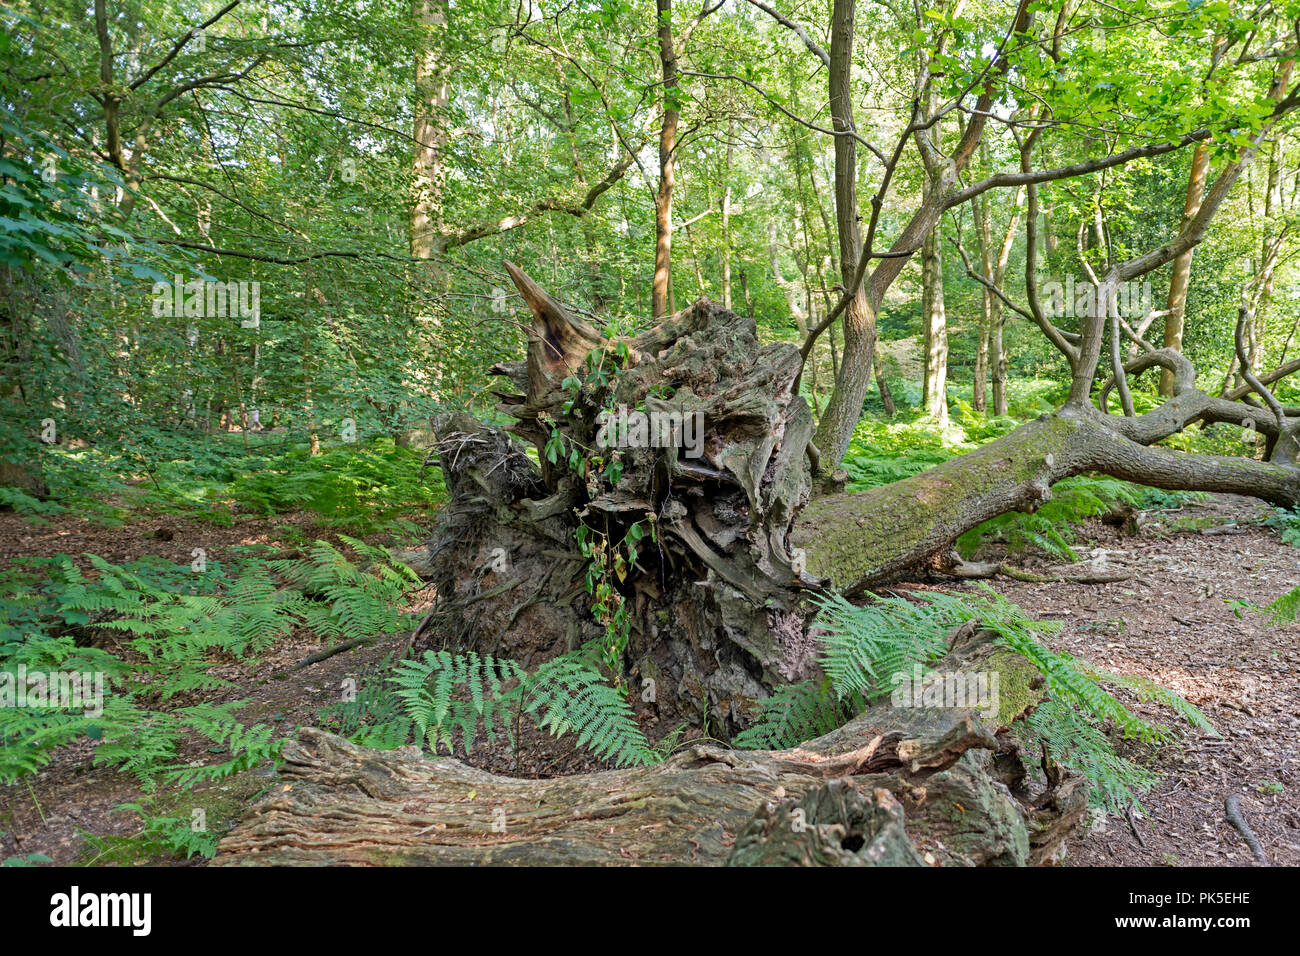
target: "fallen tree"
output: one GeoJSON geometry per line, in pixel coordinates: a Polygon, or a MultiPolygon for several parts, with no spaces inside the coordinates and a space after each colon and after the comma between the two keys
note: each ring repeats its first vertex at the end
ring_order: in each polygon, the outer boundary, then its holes
{"type": "MultiPolygon", "coordinates": [[[[1062,477],[1093,470],[1162,487],[1228,490],[1290,504],[1300,500],[1300,474],[1292,465],[1181,454],[1143,445],[1195,419],[1229,420],[1251,406],[1204,397],[1182,357],[1152,353],[1143,367],[1174,364],[1179,386],[1169,404],[1145,417],[1121,418],[1075,403],[921,475],[855,495],[810,496],[814,461],[809,409],[790,389],[799,364],[793,345],[759,345],[754,322],[704,300],[629,340],[605,340],[511,265],[510,271],[535,317],[526,360],[495,369],[520,389],[499,394],[515,425],[507,431],[455,414],[438,422],[439,458],[451,497],[428,548],[439,603],[415,646],[466,649],[513,659],[528,667],[591,643],[606,648],[628,682],[644,719],[665,730],[686,721],[724,739],[746,726],[757,703],[779,685],[819,674],[807,595],[829,588],[852,593],[919,566],[943,566],[954,538],[972,526],[1012,508],[1034,509],[1062,477]],[[616,406],[703,416],[699,459],[680,444],[605,446],[598,439],[604,412],[616,406]],[[515,436],[537,448],[538,466],[515,436]],[[630,528],[649,529],[628,548],[630,528]]],[[[1032,789],[1031,763],[1007,729],[1037,702],[1032,668],[1010,651],[995,659],[989,632],[967,627],[935,669],[998,671],[1007,703],[992,721],[967,708],[875,706],[830,734],[788,751],[744,753],[713,745],[694,746],[657,766],[534,781],[496,777],[451,759],[428,760],[412,749],[382,755],[310,729],[285,750],[288,789],[262,803],[222,844],[218,863],[571,862],[1033,863],[1048,860],[1087,806],[1086,785],[1042,755],[1043,787],[1032,789]]]]}
{"type": "MultiPolygon", "coordinates": [[[[961,187],[958,176],[981,134],[984,119],[971,123],[918,211],[887,255],[872,251],[876,216],[838,304],[803,345],[760,344],[754,322],[705,299],[636,335],[607,337],[564,307],[510,263],[508,270],[533,316],[526,359],[492,368],[516,387],[498,393],[509,430],[453,414],[437,422],[438,456],[451,497],[428,548],[439,603],[414,645],[476,650],[531,666],[582,647],[597,646],[647,724],[665,731],[684,722],[727,740],[751,721],[756,703],[782,684],[818,676],[809,594],[822,590],[857,593],[918,567],[972,573],[951,556],[952,543],[964,532],[1009,510],[1035,510],[1063,477],[1095,472],[1160,488],[1235,492],[1290,506],[1300,504],[1299,422],[1248,367],[1239,321],[1235,343],[1251,394],[1216,398],[1197,388],[1195,370],[1177,350],[1153,348],[1118,313],[1115,290],[1192,250],[1270,130],[1300,102],[1287,60],[1273,71],[1270,113],[1217,175],[1198,211],[1168,243],[1092,275],[1098,307],[1070,331],[1052,324],[1037,294],[1038,184],[1180,149],[1212,136],[1208,130],[1051,170],[1031,167],[1042,126],[1018,140],[1022,169],[961,187]],[[836,408],[852,407],[852,418],[821,425],[836,447],[817,447],[811,413],[796,386],[814,337],[859,297],[871,258],[883,258],[865,286],[870,310],[946,209],[1004,185],[1027,191],[1025,306],[1016,305],[990,277],[969,273],[1043,332],[1069,363],[1070,397],[1057,411],[917,476],[854,495],[834,492],[837,467],[869,377],[869,347],[845,356],[836,408]],[[1265,461],[1183,453],[1153,446],[1191,424],[1246,423],[1270,439],[1265,461]],[[1158,409],[1135,415],[1127,379],[1155,367],[1171,373],[1173,394],[1158,409]],[[608,442],[610,417],[644,413],[651,427],[608,442]],[[1107,343],[1112,379],[1094,396],[1107,343]],[[677,423],[667,440],[655,440],[655,419],[677,423]],[[1126,337],[1143,351],[1127,364],[1121,358],[1126,337]],[[1119,393],[1122,415],[1107,411],[1111,391],[1119,393]]],[[[966,709],[874,706],[839,729],[793,750],[745,753],[697,745],[657,766],[530,782],[494,776],[449,759],[426,760],[413,750],[378,755],[310,729],[284,752],[290,788],[264,801],[222,844],[217,863],[570,862],[1034,863],[1048,859],[1087,804],[1083,786],[1043,756],[1043,789],[1032,791],[1025,757],[1005,731],[1035,703],[1029,692],[991,723],[966,709]]],[[[954,636],[947,667],[992,667],[1014,684],[983,632],[954,636]]],[[[906,139],[936,122],[916,117],[885,168],[891,172],[906,139]]],[[[974,110],[986,119],[991,84],[974,110]]],[[[1001,75],[997,57],[985,75],[1001,75]]]]}
{"type": "Polygon", "coordinates": [[[1065,477],[1096,472],[1160,488],[1229,492],[1260,497],[1280,505],[1300,504],[1300,472],[1287,457],[1298,421],[1256,405],[1209,396],[1197,388],[1191,363],[1173,350],[1150,350],[1128,365],[1126,374],[1167,367],[1174,373],[1174,395],[1145,416],[1110,416],[1088,401],[1073,401],[987,445],[916,476],[854,494],[811,494],[818,457],[808,407],[790,388],[801,364],[791,344],[759,345],[754,322],[704,300],[627,341],[608,341],[511,266],[507,266],[534,314],[527,360],[495,367],[520,390],[500,393],[502,410],[517,419],[510,431],[536,447],[540,469],[506,433],[459,414],[440,422],[440,459],[453,498],[429,547],[442,607],[425,633],[429,641],[517,659],[527,666],[593,641],[617,644],[613,669],[623,668],[637,686],[653,680],[657,699],[643,708],[665,722],[686,721],[728,737],[745,726],[753,703],[780,684],[816,675],[806,596],[821,587],[853,594],[921,567],[974,576],[950,549],[963,532],[1010,510],[1032,511],[1051,497],[1051,486],[1065,477]],[[619,408],[702,417],[701,457],[690,457],[681,445],[602,448],[597,440],[602,415],[619,408]],[[1151,445],[1197,421],[1248,423],[1276,441],[1272,461],[1190,454],[1151,445]],[[613,373],[583,378],[616,355],[625,356],[613,373]],[[611,584],[592,614],[592,578],[611,584]],[[615,618],[626,621],[625,634],[611,634],[615,618]],[[645,529],[628,551],[632,529],[645,529]]]}

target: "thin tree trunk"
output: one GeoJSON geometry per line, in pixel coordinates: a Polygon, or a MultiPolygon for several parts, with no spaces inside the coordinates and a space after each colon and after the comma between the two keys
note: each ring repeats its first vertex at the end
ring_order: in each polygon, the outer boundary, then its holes
{"type": "MultiPolygon", "coordinates": [[[[987,288],[982,288],[980,325],[973,379],[972,408],[979,413],[987,410],[987,383],[992,331],[994,294],[987,288]]],[[[986,277],[992,277],[992,256],[990,246],[989,213],[986,197],[978,197],[973,204],[973,209],[981,268],[986,277]]]]}
{"type": "MultiPolygon", "coordinates": [[[[1001,299],[991,296],[990,345],[990,363],[992,375],[993,407],[995,415],[1008,415],[1007,392],[1006,388],[1008,361],[1004,338],[1005,314],[1001,299]]],[[[995,287],[1002,289],[1025,197],[1025,190],[1022,186],[1016,190],[1011,213],[999,252],[992,277],[995,287]]]]}
{"type": "MultiPolygon", "coordinates": [[[[1174,260],[1166,306],[1168,313],[1165,319],[1164,342],[1165,347],[1181,350],[1184,330],[1186,299],[1194,250],[1190,249],[1174,260]]],[[[1180,232],[1185,230],[1200,210],[1207,179],[1209,154],[1207,143],[1201,142],[1195,147],[1192,158],[1184,208],[1180,224],[1180,232]]],[[[1173,394],[1174,383],[1172,373],[1166,369],[1161,371],[1160,395],[1169,396],[1173,394]]]]}
{"type": "Polygon", "coordinates": [[[946,394],[948,348],[939,229],[928,232],[922,250],[923,291],[922,302],[926,361],[923,385],[923,401],[926,414],[937,422],[940,427],[946,427],[949,421],[946,394]]]}
{"type": "MultiPolygon", "coordinates": [[[[843,457],[861,413],[862,403],[871,379],[876,343],[876,317],[863,284],[843,313],[844,349],[838,378],[829,403],[818,424],[815,442],[821,453],[825,471],[832,470],[843,457]]],[[[856,143],[851,135],[835,136],[835,199],[841,280],[846,288],[851,288],[860,252],[861,239],[857,211],[856,178],[856,143]]],[[[855,0],[833,0],[829,80],[830,110],[835,131],[854,130],[851,83],[855,22],[855,0]]]]}
{"type": "Polygon", "coordinates": [[[431,259],[439,249],[438,239],[442,230],[442,210],[445,181],[444,155],[445,137],[443,119],[450,97],[443,37],[447,20],[446,0],[412,0],[412,16],[425,43],[416,53],[415,70],[415,100],[412,210],[410,224],[410,252],[413,259],[431,259]]]}
{"type": "Polygon", "coordinates": [[[656,245],[651,308],[653,318],[657,320],[670,313],[672,224],[672,207],[675,179],[674,154],[678,124],[680,115],[676,99],[676,89],[679,78],[672,24],[672,0],[656,0],[658,19],[657,29],[663,84],[663,113],[659,145],[660,177],[655,200],[656,220],[656,245]]]}
{"type": "Polygon", "coordinates": [[[732,174],[735,130],[734,118],[728,125],[728,139],[725,156],[724,183],[721,212],[722,218],[722,301],[725,308],[732,309],[731,270],[732,244],[731,229],[731,205],[732,193],[731,178],[732,174]]]}
{"type": "Polygon", "coordinates": [[[877,340],[873,358],[873,370],[876,383],[880,393],[885,415],[890,418],[894,417],[897,411],[891,390],[886,379],[884,365],[881,357],[879,340],[877,340]]]}

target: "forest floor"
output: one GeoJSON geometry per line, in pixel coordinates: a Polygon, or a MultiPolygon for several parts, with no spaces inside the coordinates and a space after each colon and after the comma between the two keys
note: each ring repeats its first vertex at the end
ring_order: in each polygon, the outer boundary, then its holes
{"type": "MultiPolygon", "coordinates": [[[[1273,510],[1253,499],[1216,496],[1174,512],[1145,512],[1137,535],[1094,521],[1075,531],[1081,557],[1133,574],[1131,579],[1113,584],[1031,584],[999,578],[994,587],[1035,616],[1064,622],[1046,642],[1104,668],[1149,678],[1176,690],[1206,713],[1222,738],[1188,729],[1182,740],[1157,752],[1150,765],[1165,776],[1130,819],[1097,813],[1069,841],[1066,866],[1252,865],[1252,858],[1239,834],[1223,821],[1224,797],[1240,793],[1242,809],[1274,865],[1300,865],[1300,692],[1300,626],[1275,627],[1257,610],[1300,581],[1300,553],[1260,523],[1273,510]]],[[[222,833],[236,822],[246,806],[277,783],[272,770],[246,772],[224,781],[144,795],[132,776],[89,765],[93,741],[62,747],[49,767],[18,785],[0,788],[0,857],[41,852],[58,863],[169,862],[140,842],[112,842],[139,834],[140,817],[117,806],[144,800],[151,812],[186,819],[201,808],[208,827],[222,833]]],[[[227,528],[169,518],[147,519],[114,530],[65,514],[37,527],[14,514],[0,514],[0,555],[98,554],[117,564],[150,554],[184,564],[196,546],[219,560],[224,549],[248,547],[292,548],[305,539],[333,537],[306,514],[244,519],[227,528]]],[[[237,685],[219,699],[247,699],[243,720],[272,723],[285,736],[302,724],[319,724],[322,709],[339,701],[344,680],[365,681],[394,647],[369,645],[283,675],[284,670],[321,647],[313,637],[297,634],[274,645],[254,666],[228,665],[219,672],[237,685]]],[[[521,759],[503,746],[476,748],[471,763],[499,773],[538,777],[592,768],[591,759],[536,733],[525,733],[521,759]]],[[[901,589],[971,589],[937,577],[896,585],[901,589]]],[[[1149,720],[1171,723],[1158,706],[1127,700],[1133,709],[1149,720]]],[[[181,759],[212,759],[197,742],[181,759]]],[[[427,606],[428,593],[422,592],[410,610],[427,606]]]]}
{"type": "MultiPolygon", "coordinates": [[[[1145,512],[1136,536],[1097,521],[1089,522],[1075,538],[1088,541],[1075,551],[1095,564],[1132,575],[1131,580],[1109,584],[1031,584],[999,578],[995,588],[1034,617],[1062,621],[1062,631],[1045,639],[1049,646],[1115,672],[1145,677],[1172,689],[1202,710],[1221,735],[1220,739],[1183,725],[1183,740],[1160,749],[1148,766],[1163,775],[1160,783],[1141,799],[1147,813],[1135,809],[1132,819],[1097,813],[1068,840],[1067,866],[1178,866],[1255,865],[1241,835],[1224,821],[1224,800],[1238,792],[1243,814],[1275,866],[1300,864],[1300,626],[1273,626],[1259,609],[1300,583],[1300,553],[1262,523],[1274,510],[1256,499],[1219,495],[1174,511],[1145,512]]],[[[1145,719],[1177,727],[1178,718],[1155,703],[1142,703],[1121,692],[1124,702],[1145,719]]]]}

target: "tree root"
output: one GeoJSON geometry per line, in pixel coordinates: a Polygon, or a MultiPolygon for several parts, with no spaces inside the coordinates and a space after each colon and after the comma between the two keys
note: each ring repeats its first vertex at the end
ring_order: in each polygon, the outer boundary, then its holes
{"type": "Polygon", "coordinates": [[[1271,866],[1270,861],[1258,840],[1245,820],[1240,808],[1240,795],[1232,794],[1225,799],[1225,818],[1243,837],[1248,847],[1258,863],[1263,866],[1271,866]]]}
{"type": "Polygon", "coordinates": [[[1084,572],[1074,573],[1060,572],[1050,575],[1038,575],[1004,562],[968,562],[952,551],[940,571],[962,579],[988,579],[1000,575],[1028,583],[1064,583],[1097,584],[1116,583],[1132,579],[1133,574],[1124,572],[1084,572]]]}

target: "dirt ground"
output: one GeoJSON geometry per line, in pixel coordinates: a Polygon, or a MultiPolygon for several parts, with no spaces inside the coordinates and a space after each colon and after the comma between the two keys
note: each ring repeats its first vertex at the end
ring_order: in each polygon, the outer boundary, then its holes
{"type": "MultiPolygon", "coordinates": [[[[1184,740],[1159,752],[1152,766],[1165,777],[1143,800],[1150,816],[1095,815],[1069,842],[1066,866],[1253,865],[1253,860],[1240,835],[1223,821],[1224,797],[1239,792],[1243,812],[1275,865],[1300,865],[1300,782],[1296,740],[1300,732],[1300,697],[1294,687],[1300,672],[1300,626],[1275,627],[1244,604],[1262,606],[1300,582],[1300,551],[1282,543],[1277,533],[1258,524],[1272,510],[1256,500],[1219,496],[1174,512],[1146,513],[1136,537],[1097,521],[1076,536],[1085,559],[1133,576],[1114,584],[1030,584],[1000,578],[994,586],[1033,615],[1064,621],[1064,628],[1047,643],[1108,669],[1151,678],[1181,693],[1209,716],[1222,738],[1188,729],[1184,740]]],[[[124,862],[86,836],[130,836],[141,829],[136,813],[114,808],[143,796],[133,777],[90,766],[92,741],[66,747],[35,777],[0,790],[0,857],[43,852],[57,863],[124,862]]],[[[243,519],[229,529],[159,517],[112,530],[65,515],[37,527],[14,514],[0,514],[0,556],[93,552],[119,563],[150,554],[187,564],[193,547],[205,547],[210,560],[239,547],[293,548],[312,538],[330,536],[303,515],[243,519]]],[[[240,685],[219,699],[247,699],[244,720],[273,723],[286,736],[300,724],[318,724],[322,708],[338,701],[345,680],[363,683],[392,647],[363,647],[280,677],[280,672],[322,646],[308,636],[296,635],[276,645],[255,667],[227,666],[220,673],[240,685]]],[[[153,797],[155,811],[185,817],[200,807],[210,828],[222,833],[236,822],[244,807],[276,782],[273,773],[264,769],[186,791],[163,791],[153,797]]],[[[471,763],[499,773],[540,776],[591,769],[591,759],[535,733],[526,733],[520,758],[502,746],[476,748],[471,763]]],[[[1156,706],[1126,701],[1145,718],[1170,723],[1170,716],[1156,706]]],[[[411,596],[414,613],[427,606],[428,592],[411,596]]],[[[937,578],[912,585],[951,588],[952,584],[937,578]]],[[[184,760],[205,756],[198,745],[184,760]]]]}
{"type": "MultiPolygon", "coordinates": [[[[1224,801],[1231,793],[1240,793],[1242,812],[1274,865],[1300,865],[1300,625],[1270,626],[1267,617],[1242,605],[1263,606],[1300,583],[1300,550],[1282,543],[1276,531],[1258,525],[1273,509],[1256,499],[1217,495],[1174,512],[1146,512],[1136,537],[1097,521],[1088,523],[1078,552],[1093,563],[1133,574],[1131,580],[1110,584],[1029,584],[999,578],[995,588],[1033,616],[1064,621],[1064,628],[1045,643],[1115,672],[1144,676],[1174,690],[1202,710],[1222,736],[1217,738],[1185,726],[1184,742],[1160,750],[1150,766],[1165,776],[1142,801],[1150,817],[1135,811],[1133,819],[1097,814],[1069,840],[1067,866],[1248,866],[1256,864],[1241,836],[1224,821],[1224,801]]],[[[1178,718],[1156,704],[1141,704],[1120,692],[1121,699],[1144,718],[1175,726],[1178,718]]]]}

